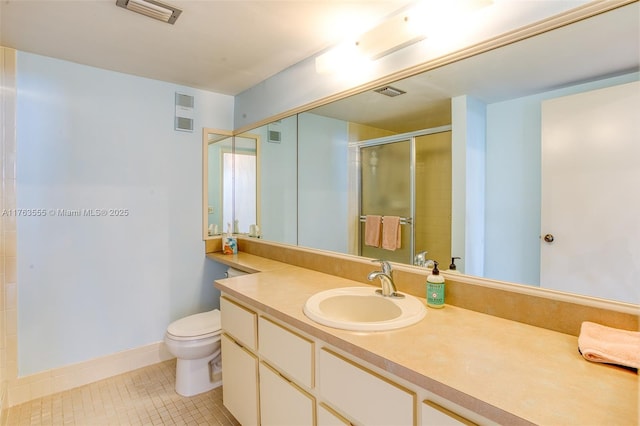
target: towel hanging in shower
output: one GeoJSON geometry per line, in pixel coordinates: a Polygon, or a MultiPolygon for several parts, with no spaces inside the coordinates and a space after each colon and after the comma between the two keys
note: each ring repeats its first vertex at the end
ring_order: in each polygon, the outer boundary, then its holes
{"type": "Polygon", "coordinates": [[[380,247],[381,226],[382,222],[382,216],[378,215],[367,215],[365,221],[365,245],[373,247],[380,247]]]}
{"type": "Polygon", "coordinates": [[[401,248],[401,238],[400,217],[396,216],[384,216],[382,223],[382,248],[388,250],[394,251],[401,248]]]}

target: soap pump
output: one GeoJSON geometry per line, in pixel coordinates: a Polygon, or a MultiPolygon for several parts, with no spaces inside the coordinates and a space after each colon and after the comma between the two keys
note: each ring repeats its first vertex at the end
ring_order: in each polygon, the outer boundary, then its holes
{"type": "Polygon", "coordinates": [[[449,266],[449,270],[450,272],[454,272],[458,273],[457,269],[457,265],[455,264],[455,260],[458,259],[458,260],[462,258],[458,257],[452,257],[451,259],[451,263],[449,266]]]}
{"type": "Polygon", "coordinates": [[[434,261],[434,266],[429,276],[428,274],[426,287],[427,305],[433,308],[443,308],[445,299],[445,280],[440,274],[438,267],[438,262],[434,261]]]}

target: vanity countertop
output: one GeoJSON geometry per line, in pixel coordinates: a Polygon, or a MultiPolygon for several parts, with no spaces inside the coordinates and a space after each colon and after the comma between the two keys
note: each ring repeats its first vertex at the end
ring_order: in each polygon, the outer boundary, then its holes
{"type": "Polygon", "coordinates": [[[577,351],[577,337],[447,305],[444,309],[429,309],[425,318],[417,324],[397,330],[367,333],[346,331],[320,325],[307,318],[302,311],[303,304],[312,295],[325,289],[364,285],[354,281],[242,253],[233,256],[211,253],[207,257],[225,264],[258,273],[216,281],[217,288],[247,304],[401,378],[472,410],[483,416],[502,424],[581,425],[635,425],[639,424],[640,380],[636,373],[621,368],[588,362],[577,351]]]}

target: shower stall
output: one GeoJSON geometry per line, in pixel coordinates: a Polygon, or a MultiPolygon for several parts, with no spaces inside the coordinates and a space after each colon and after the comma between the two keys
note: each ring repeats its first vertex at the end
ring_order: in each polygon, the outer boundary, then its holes
{"type": "Polygon", "coordinates": [[[359,201],[359,255],[413,265],[416,253],[427,251],[427,258],[436,260],[445,267],[451,259],[451,170],[451,125],[358,142],[356,146],[359,169],[358,197],[359,201]],[[364,244],[365,222],[367,215],[381,215],[383,222],[385,216],[400,216],[401,245],[397,250],[389,250],[364,244]]]}

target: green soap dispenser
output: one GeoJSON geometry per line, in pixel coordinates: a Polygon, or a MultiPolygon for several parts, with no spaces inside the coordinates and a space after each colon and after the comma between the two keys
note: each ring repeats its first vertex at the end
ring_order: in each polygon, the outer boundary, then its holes
{"type": "Polygon", "coordinates": [[[428,306],[434,308],[443,308],[445,300],[445,282],[444,277],[441,276],[438,267],[438,262],[434,260],[434,267],[431,274],[427,278],[426,288],[427,304],[428,306]]]}

